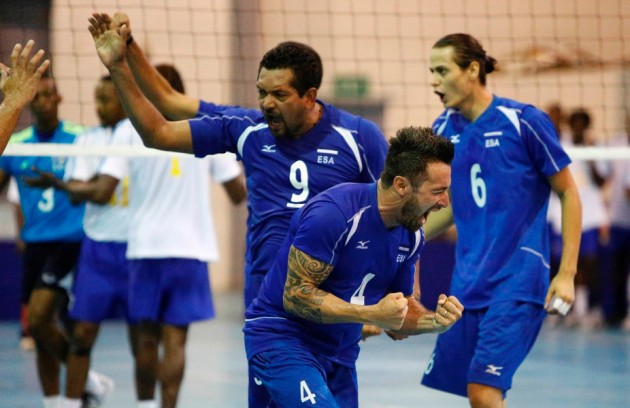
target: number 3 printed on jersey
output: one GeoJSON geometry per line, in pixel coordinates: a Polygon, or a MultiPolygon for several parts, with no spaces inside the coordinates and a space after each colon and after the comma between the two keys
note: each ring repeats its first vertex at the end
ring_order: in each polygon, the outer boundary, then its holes
{"type": "Polygon", "coordinates": [[[291,197],[291,201],[287,203],[287,207],[292,208],[299,208],[304,205],[309,196],[308,177],[308,171],[305,162],[301,160],[298,160],[291,165],[289,177],[292,186],[300,192],[296,193],[293,193],[291,197]]]}
{"type": "Polygon", "coordinates": [[[470,172],[471,190],[473,198],[476,204],[479,208],[483,208],[485,206],[487,194],[485,181],[481,176],[482,172],[481,167],[479,163],[475,163],[471,168],[470,172]]]}
{"type": "Polygon", "coordinates": [[[38,202],[37,206],[39,210],[44,213],[49,213],[54,209],[55,203],[55,198],[54,194],[55,190],[53,186],[43,190],[42,193],[41,198],[38,202]]]}

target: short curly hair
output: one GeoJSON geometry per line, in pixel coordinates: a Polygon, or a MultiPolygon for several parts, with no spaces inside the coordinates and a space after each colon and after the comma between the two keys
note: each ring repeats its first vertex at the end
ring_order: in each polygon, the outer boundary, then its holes
{"type": "Polygon", "coordinates": [[[321,58],[315,50],[306,44],[291,41],[287,41],[279,44],[267,52],[263,57],[259,64],[258,75],[263,67],[268,70],[277,69],[289,69],[293,71],[294,79],[291,86],[296,89],[299,95],[303,96],[308,89],[313,88],[319,89],[321,85],[323,74],[323,68],[321,58]]]}

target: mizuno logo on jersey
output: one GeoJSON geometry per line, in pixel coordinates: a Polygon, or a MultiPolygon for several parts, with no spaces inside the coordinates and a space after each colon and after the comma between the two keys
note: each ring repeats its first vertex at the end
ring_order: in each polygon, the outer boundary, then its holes
{"type": "Polygon", "coordinates": [[[498,371],[503,369],[503,367],[495,366],[491,364],[490,363],[485,371],[485,372],[496,376],[501,376],[501,373],[498,371]]]}
{"type": "Polygon", "coordinates": [[[355,247],[358,249],[368,249],[367,244],[371,241],[358,241],[358,245],[355,247]]]}
{"type": "Polygon", "coordinates": [[[262,152],[266,152],[271,153],[276,152],[275,147],[276,149],[276,145],[274,144],[272,145],[263,145],[263,147],[261,150],[262,152]]]}
{"type": "Polygon", "coordinates": [[[450,136],[450,141],[454,144],[456,144],[460,142],[460,134],[456,134],[458,135],[454,135],[450,136]]]}

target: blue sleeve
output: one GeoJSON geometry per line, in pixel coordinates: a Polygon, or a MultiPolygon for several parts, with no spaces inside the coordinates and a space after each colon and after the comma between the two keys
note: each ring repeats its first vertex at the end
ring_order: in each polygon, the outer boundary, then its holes
{"type": "Polygon", "coordinates": [[[193,152],[196,157],[203,157],[212,154],[230,152],[235,152],[235,142],[229,131],[229,124],[222,116],[204,116],[202,117],[189,120],[193,146],[193,152]]]}
{"type": "Polygon", "coordinates": [[[363,154],[366,166],[361,176],[361,181],[370,183],[379,179],[383,170],[388,149],[388,142],[383,134],[376,124],[361,117],[358,129],[361,145],[363,149],[363,154]]]}
{"type": "Polygon", "coordinates": [[[207,101],[200,100],[198,111],[196,117],[198,118],[204,116],[211,116],[220,115],[224,112],[230,109],[239,109],[239,106],[222,105],[218,105],[207,101]]]}
{"type": "Polygon", "coordinates": [[[521,125],[522,138],[531,160],[535,167],[546,177],[552,176],[571,163],[570,159],[560,144],[558,135],[556,130],[548,116],[540,110],[532,106],[525,106],[523,110],[521,125]]]}
{"type": "Polygon", "coordinates": [[[310,205],[302,212],[294,239],[293,244],[296,248],[313,258],[334,266],[337,262],[339,258],[339,253],[343,244],[343,238],[347,233],[347,223],[345,218],[337,205],[329,201],[319,200],[310,205]]]}

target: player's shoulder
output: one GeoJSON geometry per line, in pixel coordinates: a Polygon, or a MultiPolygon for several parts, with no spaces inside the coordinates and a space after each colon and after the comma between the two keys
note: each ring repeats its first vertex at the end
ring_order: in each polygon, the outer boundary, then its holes
{"type": "Polygon", "coordinates": [[[332,104],[329,104],[318,100],[323,106],[331,124],[333,126],[359,132],[359,134],[368,133],[375,133],[381,135],[383,134],[377,124],[365,117],[351,113],[332,104]]]}
{"type": "Polygon", "coordinates": [[[88,126],[90,127],[85,127],[81,133],[77,136],[77,140],[86,139],[90,137],[99,137],[103,135],[107,134],[106,129],[105,127],[101,126],[88,126]]]}
{"type": "Polygon", "coordinates": [[[361,183],[356,183],[349,182],[336,185],[321,193],[311,200],[318,200],[312,204],[320,203],[336,208],[348,218],[349,218],[358,211],[370,204],[370,188],[375,184],[361,183]]]}
{"type": "Polygon", "coordinates": [[[440,135],[444,135],[447,126],[456,127],[459,121],[464,120],[463,115],[461,115],[457,109],[448,108],[443,111],[434,121],[432,125],[432,129],[435,134],[440,135]]]}
{"type": "Polygon", "coordinates": [[[33,125],[26,128],[15,133],[10,137],[9,144],[18,143],[23,143],[34,142],[35,136],[33,125]]]}
{"type": "Polygon", "coordinates": [[[87,128],[82,125],[70,121],[65,120],[61,122],[61,128],[62,132],[71,135],[77,136],[85,131],[86,129],[87,128]]]}
{"type": "Polygon", "coordinates": [[[528,103],[522,102],[508,98],[501,97],[495,96],[493,103],[495,110],[504,114],[511,112],[520,118],[528,118],[545,116],[544,112],[533,105],[528,103]]]}

